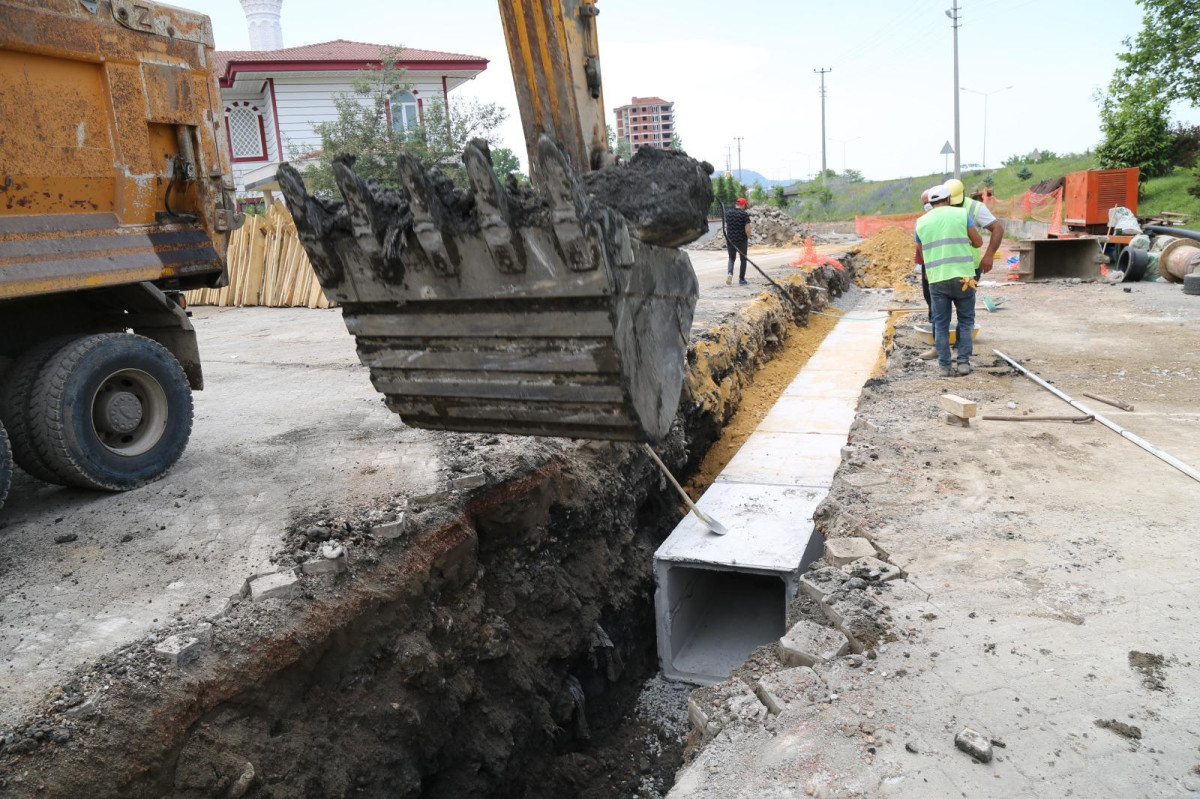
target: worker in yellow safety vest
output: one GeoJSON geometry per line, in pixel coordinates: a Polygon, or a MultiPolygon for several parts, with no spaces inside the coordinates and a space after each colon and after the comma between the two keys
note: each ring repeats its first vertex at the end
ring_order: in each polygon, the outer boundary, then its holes
{"type": "Polygon", "coordinates": [[[963,182],[957,179],[951,179],[944,182],[950,192],[950,206],[955,207],[963,207],[978,230],[987,230],[990,236],[985,248],[976,251],[976,279],[980,278],[982,273],[990,272],[993,266],[994,257],[1003,239],[1005,228],[985,204],[966,196],[963,182]]]}
{"type": "Polygon", "coordinates": [[[915,236],[930,289],[935,347],[942,377],[970,374],[974,322],[976,255],[982,245],[982,238],[965,208],[950,206],[950,189],[944,184],[929,190],[929,201],[933,208],[918,219],[915,228],[915,236]],[[953,368],[949,338],[949,326],[952,313],[957,316],[957,335],[958,357],[957,369],[953,368]]]}

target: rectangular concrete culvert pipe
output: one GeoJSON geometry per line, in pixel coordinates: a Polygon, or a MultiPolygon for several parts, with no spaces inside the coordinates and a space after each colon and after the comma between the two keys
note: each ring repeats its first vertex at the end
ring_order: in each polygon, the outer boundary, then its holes
{"type": "Polygon", "coordinates": [[[786,633],[786,609],[798,592],[801,574],[823,554],[823,540],[810,521],[824,488],[726,483],[713,485],[699,501],[702,508],[725,521],[732,533],[726,536],[714,536],[693,516],[686,517],[655,555],[657,640],[660,662],[665,678],[709,686],[724,680],[733,669],[741,665],[756,647],[776,641],[786,633]]]}

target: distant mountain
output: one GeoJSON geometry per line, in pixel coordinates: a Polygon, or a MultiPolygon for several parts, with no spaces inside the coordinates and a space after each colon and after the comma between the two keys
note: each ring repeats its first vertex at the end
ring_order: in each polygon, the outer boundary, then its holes
{"type": "MultiPolygon", "coordinates": [[[[753,170],[743,169],[740,173],[742,177],[742,183],[752,188],[756,181],[761,183],[764,188],[770,188],[776,185],[782,185],[786,186],[791,185],[799,181],[801,179],[776,180],[772,180],[753,170]]],[[[721,169],[713,173],[713,177],[718,177],[721,173],[721,169]]],[[[739,173],[735,167],[731,173],[736,177],[739,173]]]]}

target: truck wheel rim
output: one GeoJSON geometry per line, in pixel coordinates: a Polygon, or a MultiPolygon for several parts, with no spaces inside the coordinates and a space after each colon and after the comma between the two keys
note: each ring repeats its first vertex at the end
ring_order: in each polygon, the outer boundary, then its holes
{"type": "Polygon", "coordinates": [[[95,434],[105,448],[118,455],[132,457],[146,453],[156,446],[164,434],[168,418],[168,401],[162,386],[150,375],[140,370],[128,369],[113,373],[102,381],[92,400],[92,421],[95,434]]]}

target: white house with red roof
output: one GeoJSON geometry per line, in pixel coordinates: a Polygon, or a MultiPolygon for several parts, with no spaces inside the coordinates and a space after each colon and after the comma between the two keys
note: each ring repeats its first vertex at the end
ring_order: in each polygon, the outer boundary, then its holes
{"type": "MultiPolygon", "coordinates": [[[[318,123],[335,119],[334,96],[353,93],[353,79],[360,70],[380,67],[387,46],[339,39],[327,42],[288,48],[214,52],[215,66],[224,109],[226,131],[236,185],[241,192],[277,189],[274,172],[279,163],[318,149],[322,144],[314,128],[318,123]]],[[[450,92],[486,69],[487,59],[473,55],[399,47],[397,65],[405,69],[411,87],[393,97],[389,110],[392,125],[400,130],[420,124],[426,105],[433,102],[451,103],[450,92]]],[[[262,20],[251,18],[251,45],[272,44],[281,41],[277,13],[273,33],[268,26],[254,28],[262,20]]]]}

